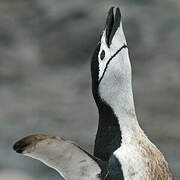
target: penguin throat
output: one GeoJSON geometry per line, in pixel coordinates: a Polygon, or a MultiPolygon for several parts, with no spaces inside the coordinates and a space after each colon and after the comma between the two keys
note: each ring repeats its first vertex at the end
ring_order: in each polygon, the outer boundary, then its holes
{"type": "MultiPolygon", "coordinates": [[[[128,142],[136,135],[140,128],[138,123],[137,121],[134,104],[133,94],[132,92],[131,79],[127,79],[123,84],[122,80],[121,82],[116,81],[116,83],[110,84],[113,81],[109,82],[105,81],[107,79],[103,79],[99,88],[99,95],[103,100],[111,108],[113,112],[120,129],[121,133],[121,141],[126,143],[128,142]]],[[[111,123],[110,120],[109,123],[111,123]]]]}
{"type": "Polygon", "coordinates": [[[136,115],[134,105],[133,93],[132,92],[131,79],[126,79],[125,82],[120,82],[115,79],[111,81],[107,82],[107,80],[105,79],[101,82],[101,86],[99,86],[99,96],[110,106],[118,120],[121,130],[132,127],[137,124],[134,122],[138,120],[136,120],[136,115]]]}

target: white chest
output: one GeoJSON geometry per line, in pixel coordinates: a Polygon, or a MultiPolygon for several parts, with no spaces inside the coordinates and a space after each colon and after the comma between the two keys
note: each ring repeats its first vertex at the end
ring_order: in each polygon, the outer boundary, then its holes
{"type": "Polygon", "coordinates": [[[131,145],[123,145],[113,153],[117,157],[121,164],[124,177],[125,180],[150,180],[150,178],[148,176],[148,168],[146,168],[144,161],[146,160],[143,158],[141,154],[135,146],[131,145]]]}
{"type": "Polygon", "coordinates": [[[124,180],[171,180],[172,178],[168,165],[162,154],[160,152],[154,145],[149,142],[149,143],[141,145],[135,144],[122,144],[122,146],[114,152],[114,154],[118,159],[120,161],[124,177],[124,180]]]}

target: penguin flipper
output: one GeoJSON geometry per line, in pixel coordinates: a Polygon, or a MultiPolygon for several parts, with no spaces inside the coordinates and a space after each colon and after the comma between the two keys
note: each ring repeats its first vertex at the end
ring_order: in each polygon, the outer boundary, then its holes
{"type": "Polygon", "coordinates": [[[66,179],[71,180],[98,180],[100,179],[99,174],[101,173],[101,169],[100,167],[93,156],[89,155],[88,153],[76,145],[74,143],[55,136],[45,135],[40,134],[38,135],[34,135],[28,136],[16,142],[13,148],[16,152],[33,158],[39,160],[48,166],[54,169],[59,172],[60,175],[66,179]]]}

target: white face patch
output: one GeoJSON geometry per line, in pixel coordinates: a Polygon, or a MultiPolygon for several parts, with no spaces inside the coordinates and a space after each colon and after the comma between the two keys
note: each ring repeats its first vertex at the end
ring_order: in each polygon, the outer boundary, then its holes
{"type": "MultiPolygon", "coordinates": [[[[110,47],[107,46],[106,39],[106,30],[104,31],[101,39],[101,43],[100,50],[98,55],[99,67],[99,78],[98,76],[99,81],[103,78],[103,74],[104,75],[108,65],[108,63],[112,63],[114,62],[109,62],[109,60],[113,61],[116,57],[117,56],[122,53],[121,51],[125,50],[123,49],[119,52],[118,53],[115,57],[113,57],[117,52],[121,48],[125,45],[127,44],[126,41],[123,31],[122,27],[122,23],[120,23],[120,27],[117,30],[112,40],[110,47]]],[[[113,72],[113,69],[112,70],[113,72]]]]}
{"type": "Polygon", "coordinates": [[[100,50],[98,55],[99,67],[99,80],[100,80],[102,76],[105,69],[106,65],[107,64],[109,59],[111,58],[111,54],[110,50],[107,45],[106,42],[105,38],[106,34],[106,33],[104,30],[101,40],[101,45],[100,50]],[[101,59],[101,54],[104,50],[105,54],[105,55],[103,59],[101,59]]]}

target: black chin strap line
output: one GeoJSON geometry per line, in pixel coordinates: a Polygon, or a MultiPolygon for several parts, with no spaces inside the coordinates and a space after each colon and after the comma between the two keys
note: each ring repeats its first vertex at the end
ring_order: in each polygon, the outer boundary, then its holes
{"type": "Polygon", "coordinates": [[[99,85],[104,76],[108,66],[110,62],[122,49],[127,48],[127,45],[124,44],[116,53],[112,56],[111,57],[108,61],[105,68],[103,73],[98,83],[98,85],[99,85]]]}

